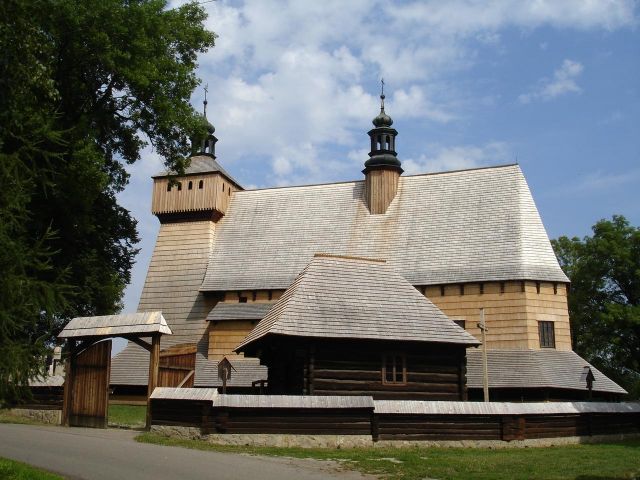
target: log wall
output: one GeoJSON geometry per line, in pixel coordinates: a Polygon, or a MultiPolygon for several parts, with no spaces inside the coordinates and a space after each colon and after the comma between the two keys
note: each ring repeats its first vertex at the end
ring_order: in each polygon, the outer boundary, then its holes
{"type": "Polygon", "coordinates": [[[260,362],[269,367],[269,394],[354,395],[369,395],[376,399],[449,400],[462,400],[466,398],[466,360],[464,347],[455,345],[444,346],[437,344],[417,345],[407,342],[323,341],[308,341],[304,345],[300,339],[287,339],[284,343],[272,344],[263,355],[260,362]],[[383,382],[382,372],[383,356],[387,353],[404,355],[406,359],[406,383],[391,384],[383,382]]]}
{"type": "Polygon", "coordinates": [[[209,422],[202,425],[203,433],[254,434],[264,433],[269,434],[360,435],[371,435],[373,409],[305,409],[273,408],[269,409],[249,408],[214,408],[209,417],[209,422]]]}
{"type": "Polygon", "coordinates": [[[498,440],[509,441],[531,439],[618,434],[640,434],[640,413],[635,412],[621,413],[525,414],[464,414],[376,413],[373,408],[301,408],[251,407],[243,408],[215,407],[210,401],[162,400],[152,399],[152,425],[199,427],[203,434],[289,434],[322,435],[371,435],[373,440],[498,440]]]}
{"type": "Polygon", "coordinates": [[[381,440],[502,440],[502,422],[500,417],[464,415],[465,416],[445,415],[386,414],[375,415],[377,438],[381,440]]]}
{"type": "Polygon", "coordinates": [[[479,321],[479,308],[485,308],[485,319],[488,327],[487,338],[488,347],[494,349],[539,349],[538,321],[554,321],[556,350],[571,350],[571,342],[567,300],[567,286],[563,284],[555,284],[547,282],[521,281],[489,282],[481,284],[456,284],[429,286],[422,288],[424,295],[453,320],[461,319],[466,321],[466,330],[480,340],[482,335],[477,325],[479,321]]]}

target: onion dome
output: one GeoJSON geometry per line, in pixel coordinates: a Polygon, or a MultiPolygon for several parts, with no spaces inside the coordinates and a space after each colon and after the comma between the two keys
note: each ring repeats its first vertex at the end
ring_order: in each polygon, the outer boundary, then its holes
{"type": "Polygon", "coordinates": [[[385,94],[380,94],[381,102],[381,106],[380,113],[374,118],[372,122],[375,127],[391,127],[393,121],[391,117],[387,115],[384,109],[384,104],[385,94]]]}

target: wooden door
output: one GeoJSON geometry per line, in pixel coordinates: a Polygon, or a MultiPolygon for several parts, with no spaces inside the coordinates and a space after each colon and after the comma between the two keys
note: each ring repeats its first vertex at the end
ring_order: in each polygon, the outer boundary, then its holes
{"type": "Polygon", "coordinates": [[[100,428],[106,428],[107,426],[111,352],[112,342],[108,340],[93,345],[80,353],[75,360],[74,375],[72,386],[69,419],[69,426],[78,426],[100,428]]]}

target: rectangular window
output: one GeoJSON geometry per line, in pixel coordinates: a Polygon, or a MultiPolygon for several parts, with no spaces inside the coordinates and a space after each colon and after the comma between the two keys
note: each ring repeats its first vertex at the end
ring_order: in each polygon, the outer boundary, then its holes
{"type": "Polygon", "coordinates": [[[383,355],[382,376],[382,383],[384,384],[403,385],[407,383],[406,360],[406,356],[403,354],[395,354],[392,353],[383,355]]]}
{"type": "Polygon", "coordinates": [[[538,324],[539,328],[540,348],[555,348],[554,322],[548,321],[539,321],[538,324]]]}

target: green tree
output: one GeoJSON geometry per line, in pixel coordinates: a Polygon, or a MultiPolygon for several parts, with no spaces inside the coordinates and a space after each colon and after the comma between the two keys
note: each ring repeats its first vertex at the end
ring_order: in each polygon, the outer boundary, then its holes
{"type": "Polygon", "coordinates": [[[127,165],[139,160],[141,150],[149,142],[169,167],[182,171],[189,148],[189,136],[202,134],[203,124],[189,103],[189,97],[199,82],[195,75],[197,55],[213,45],[215,35],[204,28],[205,12],[194,2],[169,10],[166,0],[6,0],[0,4],[0,267],[0,402],[32,373],[52,336],[72,316],[114,313],[120,309],[123,290],[129,281],[138,241],[135,219],[117,203],[116,196],[128,183],[127,165]]]}
{"type": "Polygon", "coordinates": [[[568,303],[571,321],[573,343],[575,351],[622,385],[635,397],[640,396],[640,228],[631,226],[624,216],[613,216],[612,220],[601,220],[592,227],[593,235],[583,239],[562,237],[551,241],[561,266],[572,282],[568,303]]]}

